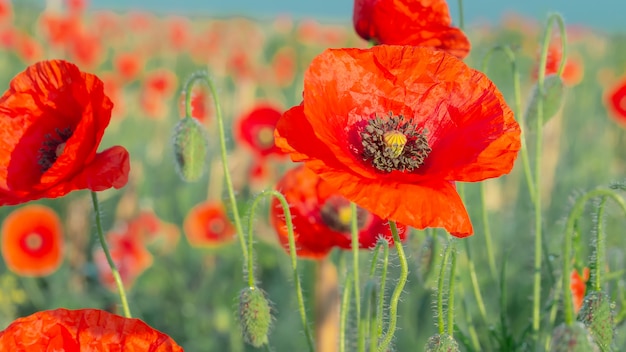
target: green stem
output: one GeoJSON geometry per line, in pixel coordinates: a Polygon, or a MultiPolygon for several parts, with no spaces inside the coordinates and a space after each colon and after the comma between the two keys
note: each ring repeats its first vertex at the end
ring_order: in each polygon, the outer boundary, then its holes
{"type": "Polygon", "coordinates": [[[101,213],[96,191],[91,191],[91,196],[95,214],[96,227],[99,240],[102,248],[112,272],[113,277],[117,287],[121,302],[125,318],[131,318],[131,315],[125,291],[121,277],[112,258],[107,244],[104,235],[101,218],[101,213]]]}
{"type": "Polygon", "coordinates": [[[378,352],[386,352],[394,336],[397,322],[397,310],[400,297],[408,278],[408,263],[403,248],[401,240],[399,236],[397,227],[395,222],[389,221],[390,230],[393,236],[394,243],[398,256],[401,270],[398,282],[392,294],[389,306],[389,319],[388,328],[383,338],[381,343],[378,347],[378,352]]]}
{"type": "Polygon", "coordinates": [[[378,319],[377,328],[377,336],[379,339],[383,335],[384,315],[385,293],[388,268],[389,260],[389,244],[383,247],[383,260],[382,271],[380,281],[380,287],[378,300],[377,315],[378,319]]]}
{"type": "Polygon", "coordinates": [[[454,290],[455,286],[455,275],[457,255],[456,250],[456,241],[452,238],[450,238],[450,243],[449,243],[451,259],[448,288],[449,292],[447,312],[448,318],[448,326],[447,333],[450,337],[454,335],[454,304],[455,294],[454,290]]]}
{"type": "Polygon", "coordinates": [[[486,249],[488,261],[489,266],[492,278],[496,279],[497,275],[494,252],[493,247],[489,220],[488,213],[486,205],[486,198],[484,182],[481,182],[479,185],[481,202],[481,209],[483,225],[483,229],[485,237],[486,249]]]}
{"type": "Polygon", "coordinates": [[[450,254],[450,246],[448,245],[445,249],[441,264],[438,280],[437,301],[436,306],[437,304],[438,330],[439,334],[442,335],[445,333],[445,329],[443,309],[444,295],[445,276],[445,272],[450,254]]]}
{"type": "Polygon", "coordinates": [[[308,323],[304,302],[301,283],[298,273],[297,266],[297,254],[293,224],[289,205],[285,197],[279,192],[275,190],[265,190],[256,197],[252,205],[254,208],[262,197],[269,196],[277,197],[282,207],[288,234],[289,250],[293,274],[293,279],[295,283],[299,310],[302,324],[304,329],[309,349],[312,352],[315,350],[312,335],[308,323]]]}
{"type": "Polygon", "coordinates": [[[355,300],[356,316],[357,318],[356,323],[356,327],[358,335],[357,340],[358,351],[361,352],[365,350],[365,337],[363,332],[361,329],[361,308],[360,295],[359,272],[359,231],[357,219],[357,208],[355,203],[350,203],[351,215],[351,236],[352,242],[353,264],[353,279],[355,300]]]}
{"type": "Polygon", "coordinates": [[[626,202],[614,191],[610,189],[596,189],[590,191],[578,198],[576,202],[568,215],[565,232],[565,237],[564,241],[562,269],[563,273],[562,278],[563,282],[562,287],[564,294],[564,318],[566,324],[570,325],[574,322],[573,313],[573,307],[571,291],[569,290],[570,284],[570,278],[571,264],[570,260],[572,243],[571,238],[577,220],[581,217],[585,207],[586,202],[591,199],[597,197],[612,198],[620,207],[626,216],[626,202]]]}
{"type": "Polygon", "coordinates": [[[346,340],[345,336],[350,300],[352,284],[352,276],[347,276],[345,281],[342,300],[341,306],[339,339],[340,341],[339,352],[345,352],[345,344],[346,340]]]}
{"type": "MultiPolygon", "coordinates": [[[[370,280],[374,277],[377,266],[378,259],[379,253],[381,248],[384,247],[384,242],[379,240],[376,244],[375,248],[374,248],[370,266],[370,280]]],[[[388,248],[388,243],[387,246],[388,248]]]]}
{"type": "Polygon", "coordinates": [[[476,302],[478,306],[479,311],[484,322],[487,323],[487,315],[482,295],[476,273],[470,246],[469,241],[465,240],[464,242],[467,255],[468,259],[468,268],[473,291],[476,298],[476,302]]]}
{"type": "MultiPolygon", "coordinates": [[[[210,92],[215,105],[215,111],[217,119],[222,164],[224,172],[224,180],[227,190],[232,213],[237,234],[239,240],[244,261],[248,263],[248,250],[246,246],[243,229],[233,185],[229,170],[227,152],[224,122],[221,109],[221,105],[219,101],[215,85],[206,72],[197,72],[187,81],[186,89],[190,90],[195,81],[201,80],[207,83],[210,92]]],[[[191,93],[187,91],[186,102],[190,105],[185,108],[190,108],[191,93]]]]}
{"type": "Polygon", "coordinates": [[[464,19],[463,4],[463,0],[458,0],[459,18],[459,29],[463,30],[464,28],[464,19]]]}
{"type": "Polygon", "coordinates": [[[606,252],[605,239],[603,219],[605,210],[606,197],[602,197],[602,198],[598,207],[597,220],[597,226],[595,246],[595,261],[594,266],[593,285],[595,291],[600,292],[602,288],[602,279],[606,252]]]}
{"type": "Polygon", "coordinates": [[[376,291],[372,289],[372,293],[370,299],[369,309],[371,313],[370,316],[370,342],[369,351],[372,352],[376,351],[378,341],[379,333],[378,335],[379,328],[378,323],[379,325],[379,320],[377,308],[376,309],[377,303],[377,298],[376,291]]]}

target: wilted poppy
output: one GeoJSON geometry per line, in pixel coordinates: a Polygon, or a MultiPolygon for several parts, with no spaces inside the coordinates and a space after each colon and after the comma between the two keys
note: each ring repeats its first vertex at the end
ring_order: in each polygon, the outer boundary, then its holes
{"type": "Polygon", "coordinates": [[[57,198],[75,190],[88,189],[96,191],[122,187],[127,183],[130,166],[128,152],[122,146],[115,146],[97,154],[97,149],[111,117],[112,103],[104,92],[102,81],[94,75],[82,72],[73,64],[60,60],[40,62],[29,67],[12,80],[9,88],[0,99],[0,205],[17,204],[40,198],[57,198]]]}
{"type": "Polygon", "coordinates": [[[616,119],[617,122],[625,126],[626,126],[626,77],[622,77],[617,83],[614,87],[609,90],[607,97],[607,106],[609,110],[616,119]]]}
{"type": "Polygon", "coordinates": [[[571,271],[570,278],[570,288],[572,295],[574,307],[574,311],[576,315],[582,306],[584,300],[586,289],[586,283],[589,279],[590,275],[590,269],[586,267],[583,270],[582,275],[575,269],[571,271]]]}
{"type": "Polygon", "coordinates": [[[446,51],[462,59],[468,55],[471,45],[464,33],[458,28],[451,26],[452,21],[449,13],[448,6],[445,0],[354,0],[353,23],[356,31],[363,39],[381,44],[424,46],[446,51]]]}
{"type": "Polygon", "coordinates": [[[293,161],[302,161],[348,199],[384,219],[389,219],[420,229],[428,227],[443,227],[456,237],[472,235],[472,226],[465,208],[455,189],[455,181],[473,182],[500,176],[510,171],[520,147],[520,128],[498,89],[484,74],[470,68],[457,58],[444,52],[422,47],[382,45],[367,50],[355,49],[330,49],[315,58],[305,73],[303,103],[287,111],[278,122],[275,133],[277,145],[290,153],[293,161]]]}
{"type": "MultiPolygon", "coordinates": [[[[349,201],[342,196],[329,184],[303,165],[288,171],[278,183],[276,187],[285,197],[290,206],[290,210],[295,231],[294,235],[297,255],[301,257],[315,259],[324,258],[333,247],[352,249],[351,228],[352,215],[349,201]]],[[[393,239],[387,221],[360,208],[357,208],[357,223],[359,227],[359,248],[374,248],[379,237],[383,237],[393,244],[393,239]]],[[[274,199],[271,206],[270,219],[284,248],[288,251],[289,241],[284,212],[279,201],[274,199]]],[[[399,234],[403,240],[407,236],[404,225],[398,225],[399,234]]]]}
{"type": "Polygon", "coordinates": [[[57,214],[50,208],[40,205],[31,204],[15,210],[7,216],[3,223],[1,232],[2,238],[1,247],[2,255],[8,268],[16,274],[24,276],[46,276],[57,270],[63,261],[63,235],[61,222],[57,214]]]}
{"type": "Polygon", "coordinates": [[[126,351],[174,352],[183,351],[181,347],[167,335],[152,328],[139,319],[127,318],[97,309],[87,309],[71,310],[61,308],[53,310],[41,311],[26,317],[19,318],[9,325],[4,331],[0,332],[0,345],[7,351],[126,351]]]}
{"type": "Polygon", "coordinates": [[[197,205],[190,210],[185,219],[183,225],[183,229],[187,239],[192,246],[197,247],[216,247],[232,241],[235,237],[236,230],[227,216],[223,204],[219,202],[207,201],[197,205]]]}
{"type": "Polygon", "coordinates": [[[270,155],[281,155],[285,153],[274,144],[274,130],[278,121],[282,115],[282,111],[271,105],[265,104],[259,104],[250,111],[244,113],[239,122],[239,139],[251,149],[259,155],[263,157],[270,155]]]}
{"type": "MultiPolygon", "coordinates": [[[[146,248],[146,244],[140,233],[138,233],[139,227],[125,225],[124,227],[111,231],[106,235],[106,239],[111,255],[125,287],[132,286],[137,277],[153,264],[153,257],[146,248]]],[[[115,290],[116,286],[114,278],[107,260],[102,248],[98,247],[94,253],[94,262],[98,270],[100,280],[104,286],[111,290],[115,290]]]]}

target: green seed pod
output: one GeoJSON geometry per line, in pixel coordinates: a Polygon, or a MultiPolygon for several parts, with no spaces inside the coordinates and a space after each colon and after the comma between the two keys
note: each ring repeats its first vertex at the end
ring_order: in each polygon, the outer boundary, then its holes
{"type": "Polygon", "coordinates": [[[271,310],[270,305],[263,292],[256,287],[247,287],[241,291],[239,298],[239,318],[244,340],[253,346],[258,348],[268,343],[268,336],[272,321],[271,310]]]}
{"type": "Polygon", "coordinates": [[[206,170],[208,150],[207,136],[203,126],[195,119],[190,117],[185,117],[178,122],[174,129],[173,142],[176,169],[183,180],[187,182],[192,182],[197,180],[203,176],[206,170]]]}
{"type": "Polygon", "coordinates": [[[600,291],[591,291],[585,297],[583,303],[578,315],[577,320],[581,321],[589,330],[591,335],[601,351],[610,351],[615,332],[614,327],[614,314],[612,304],[609,297],[604,293],[600,291]]]}
{"type": "Polygon", "coordinates": [[[581,322],[574,322],[574,325],[569,326],[564,323],[555,328],[553,332],[550,350],[552,352],[599,352],[599,351],[590,334],[586,327],[581,322]]]}
{"type": "MultiPolygon", "coordinates": [[[[544,82],[543,109],[543,124],[547,123],[558,111],[562,105],[564,94],[564,85],[560,76],[556,75],[546,75],[544,82]]],[[[533,131],[537,129],[538,107],[538,103],[540,96],[539,88],[535,84],[525,116],[526,125],[529,131],[533,131]]]]}
{"type": "Polygon", "coordinates": [[[457,343],[453,337],[447,334],[440,335],[438,334],[429,338],[427,343],[423,349],[427,352],[456,352],[460,351],[459,347],[457,343]]]}

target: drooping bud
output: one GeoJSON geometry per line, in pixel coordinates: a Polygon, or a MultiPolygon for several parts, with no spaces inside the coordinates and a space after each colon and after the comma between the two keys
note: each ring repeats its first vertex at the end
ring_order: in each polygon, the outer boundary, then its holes
{"type": "Polygon", "coordinates": [[[268,336],[272,321],[271,310],[269,302],[262,291],[256,287],[247,287],[240,292],[239,299],[239,318],[244,340],[253,346],[258,348],[268,343],[268,336]]]}
{"type": "Polygon", "coordinates": [[[208,150],[207,136],[204,127],[195,119],[188,116],[179,121],[174,129],[173,140],[173,144],[176,168],[180,176],[184,181],[191,182],[195,181],[202,177],[206,171],[208,150]]]}
{"type": "Polygon", "coordinates": [[[570,327],[564,323],[556,327],[553,332],[550,350],[552,352],[599,352],[599,351],[585,325],[579,322],[575,322],[570,327]]]}
{"type": "Polygon", "coordinates": [[[424,348],[425,352],[456,352],[460,351],[458,344],[455,339],[451,336],[447,334],[440,335],[438,334],[429,338],[427,343],[424,348]]]}
{"type": "Polygon", "coordinates": [[[604,292],[598,291],[592,291],[587,294],[583,301],[583,305],[580,310],[577,319],[587,327],[594,341],[602,351],[610,351],[612,342],[614,337],[614,316],[613,305],[608,297],[604,292]]]}
{"type": "MultiPolygon", "coordinates": [[[[552,117],[554,117],[561,107],[564,95],[564,85],[561,77],[557,75],[549,75],[545,77],[543,100],[542,102],[543,112],[542,118],[544,126],[552,117]]],[[[531,131],[535,131],[537,127],[538,111],[538,103],[541,97],[538,85],[535,84],[528,107],[526,111],[525,118],[527,128],[531,131]]]]}

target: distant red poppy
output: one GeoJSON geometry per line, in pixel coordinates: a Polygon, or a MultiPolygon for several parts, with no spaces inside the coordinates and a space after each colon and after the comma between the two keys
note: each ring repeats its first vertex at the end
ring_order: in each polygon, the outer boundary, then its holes
{"type": "Polygon", "coordinates": [[[576,269],[572,270],[570,277],[570,288],[573,298],[574,310],[576,315],[581,308],[584,300],[586,289],[586,283],[589,279],[590,275],[590,269],[586,267],[582,271],[582,276],[576,269]]]}
{"type": "Polygon", "coordinates": [[[160,253],[167,253],[171,252],[176,248],[180,235],[179,229],[176,225],[162,221],[152,210],[143,210],[128,222],[129,231],[141,241],[151,247],[155,247],[160,253]]]}
{"type": "MultiPolygon", "coordinates": [[[[578,58],[567,57],[564,69],[561,75],[564,84],[568,86],[575,86],[581,82],[584,74],[582,62],[578,58]]],[[[548,54],[546,62],[546,67],[545,76],[550,75],[557,74],[562,58],[561,43],[554,43],[549,46],[548,50],[548,54]]],[[[537,80],[538,74],[538,66],[539,58],[533,70],[533,78],[537,80]]]]}
{"type": "Polygon", "coordinates": [[[43,55],[43,49],[41,45],[37,40],[26,33],[22,33],[17,44],[16,51],[19,57],[25,62],[30,63],[34,61],[39,60],[43,55]]]}
{"type": "Polygon", "coordinates": [[[8,22],[12,20],[13,12],[12,6],[10,0],[0,0],[0,23],[4,22],[8,22]]]}
{"type": "Polygon", "coordinates": [[[168,38],[171,48],[175,50],[180,50],[186,47],[189,43],[191,38],[191,34],[190,23],[189,19],[185,17],[172,16],[167,19],[168,38]]]}
{"type": "Polygon", "coordinates": [[[122,351],[137,352],[141,351],[162,352],[183,352],[182,348],[166,334],[152,328],[142,321],[138,319],[127,318],[97,309],[87,309],[71,310],[60,308],[58,309],[38,312],[26,317],[19,318],[9,325],[4,331],[0,332],[0,344],[5,350],[18,352],[23,351],[122,351]]]}
{"type": "Polygon", "coordinates": [[[377,44],[384,44],[426,46],[445,51],[462,59],[468,55],[471,45],[464,33],[458,28],[451,26],[452,21],[449,13],[448,6],[445,0],[354,0],[353,23],[356,31],[363,39],[373,41],[377,44]]]}
{"type": "Polygon", "coordinates": [[[171,71],[167,69],[158,69],[152,71],[148,73],[144,81],[144,88],[151,92],[156,93],[165,98],[170,98],[173,94],[176,88],[177,82],[177,76],[171,71]]]}
{"type": "MultiPolygon", "coordinates": [[[[192,95],[191,100],[191,117],[195,118],[201,122],[205,122],[208,118],[211,107],[210,101],[209,94],[204,86],[200,85],[197,85],[190,90],[192,95]]],[[[185,94],[181,94],[179,100],[180,111],[179,112],[181,116],[185,116],[186,111],[186,98],[185,94]]]]}
{"type": "Polygon", "coordinates": [[[93,33],[89,32],[83,30],[74,34],[69,41],[68,52],[73,60],[82,67],[95,68],[101,63],[104,58],[104,50],[100,37],[93,33]]]}
{"type": "MultiPolygon", "coordinates": [[[[131,287],[138,276],[151,266],[153,262],[153,257],[150,252],[146,249],[146,244],[138,231],[141,230],[137,227],[128,225],[109,232],[106,236],[106,240],[109,247],[110,253],[125,287],[131,287]]],[[[101,247],[97,247],[94,252],[94,263],[97,267],[101,283],[110,290],[116,290],[116,285],[109,265],[105,255],[101,247]]]]}
{"type": "Polygon", "coordinates": [[[125,81],[131,81],[136,78],[141,69],[143,64],[138,54],[127,52],[129,53],[121,53],[117,55],[114,59],[114,66],[116,70],[125,81]]]}
{"type": "MultiPolygon", "coordinates": [[[[317,259],[325,257],[332,248],[337,247],[345,249],[351,249],[351,217],[350,202],[340,195],[333,187],[307,168],[302,165],[288,171],[278,183],[276,187],[286,198],[290,206],[295,233],[296,250],[299,257],[317,259]]],[[[359,248],[373,248],[381,235],[393,244],[393,239],[387,221],[380,218],[358,207],[357,214],[357,220],[359,227],[359,248]]],[[[271,206],[270,220],[276,230],[279,239],[284,248],[288,251],[289,245],[289,239],[283,210],[278,200],[274,199],[271,206]]],[[[402,225],[398,225],[399,233],[403,240],[406,236],[406,228],[402,225]]]]}
{"type": "Polygon", "coordinates": [[[235,239],[236,230],[229,219],[221,202],[207,201],[197,205],[190,210],[185,219],[183,225],[183,229],[187,239],[190,244],[195,247],[216,247],[230,242],[235,239]]]}
{"type": "Polygon", "coordinates": [[[15,273],[22,276],[46,276],[56,271],[62,263],[63,257],[63,235],[61,222],[57,214],[51,209],[41,205],[29,204],[10,213],[3,222],[1,232],[2,238],[1,247],[2,255],[8,268],[15,273]]]}
{"type": "Polygon", "coordinates": [[[39,17],[40,25],[47,36],[48,42],[53,45],[51,46],[62,47],[66,46],[73,37],[82,32],[82,26],[80,22],[80,17],[76,16],[70,16],[70,17],[49,12],[45,12],[39,17]]]}
{"type": "Polygon", "coordinates": [[[285,153],[274,144],[274,130],[278,121],[281,117],[282,112],[273,106],[265,104],[259,104],[250,111],[247,111],[239,121],[239,140],[260,156],[265,157],[271,155],[282,155],[285,153]]]}
{"type": "Polygon", "coordinates": [[[130,166],[128,152],[123,147],[115,146],[97,154],[97,149],[111,117],[112,103],[104,92],[101,80],[94,75],[82,72],[73,64],[60,60],[40,62],[29,67],[12,80],[9,88],[0,99],[0,205],[17,204],[41,198],[57,198],[75,190],[86,189],[97,191],[122,187],[127,183],[130,166]]]}
{"type": "Polygon", "coordinates": [[[297,55],[295,50],[290,47],[284,47],[277,51],[274,56],[271,64],[272,66],[272,77],[275,81],[277,85],[282,87],[290,85],[293,81],[297,70],[296,59],[297,55]]]}
{"type": "Polygon", "coordinates": [[[622,77],[615,86],[611,88],[608,92],[607,99],[607,106],[613,117],[614,116],[617,122],[626,127],[626,77],[622,77]]]}
{"type": "Polygon", "coordinates": [[[520,128],[500,92],[484,74],[470,68],[457,58],[444,52],[424,47],[380,45],[367,50],[353,49],[329,49],[313,60],[304,77],[303,103],[288,110],[279,121],[275,132],[276,144],[291,155],[293,161],[302,161],[345,197],[382,218],[396,221],[416,228],[443,227],[456,237],[470,236],[473,231],[469,216],[455,188],[455,181],[472,182],[500,176],[510,171],[520,148],[520,128]]]}
{"type": "Polygon", "coordinates": [[[88,5],[88,0],[66,0],[67,7],[70,14],[75,15],[79,15],[83,13],[86,9],[88,5]]]}

